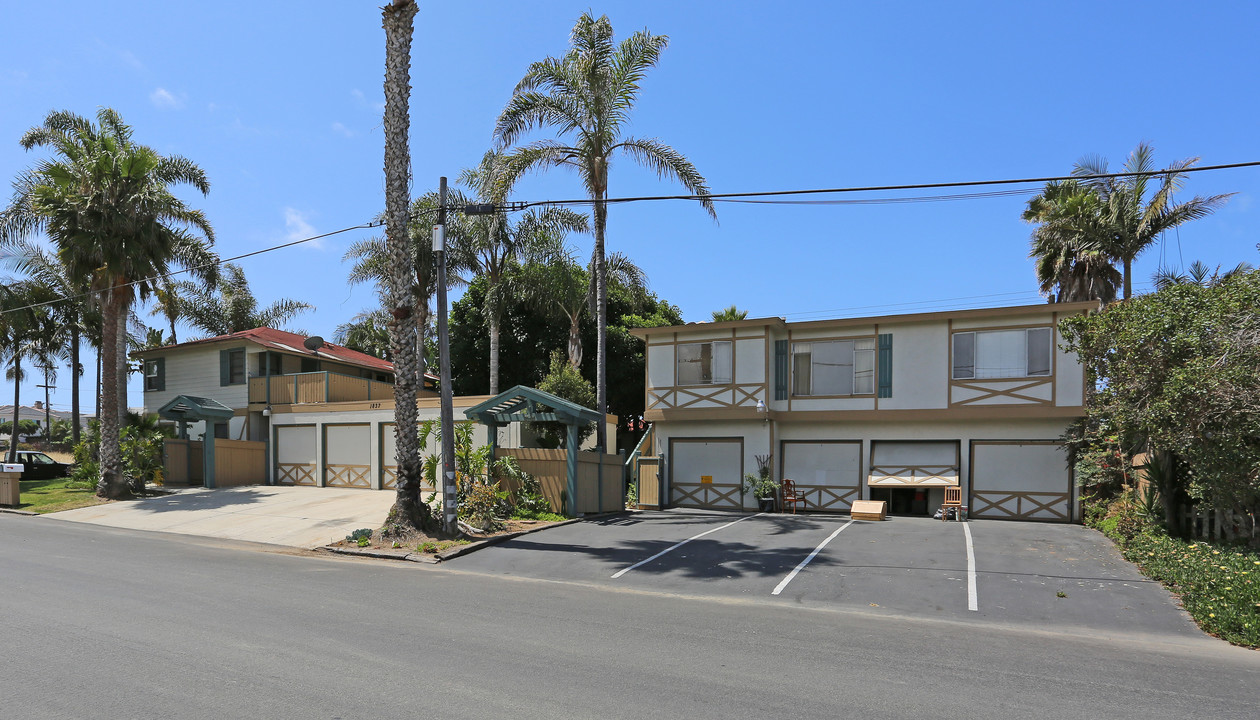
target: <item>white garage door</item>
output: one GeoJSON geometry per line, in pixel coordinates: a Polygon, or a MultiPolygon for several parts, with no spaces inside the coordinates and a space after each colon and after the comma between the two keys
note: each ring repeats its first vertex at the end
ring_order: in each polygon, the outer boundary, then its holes
{"type": "Polygon", "coordinates": [[[1071,517],[1072,480],[1066,465],[1066,456],[1057,442],[973,441],[972,446],[970,515],[979,518],[1037,520],[1069,522],[1071,517]]]}
{"type": "Polygon", "coordinates": [[[848,511],[853,500],[859,499],[860,487],[861,443],[857,441],[812,442],[784,441],[782,445],[782,477],[793,480],[798,491],[805,496],[808,510],[848,511]]]}
{"type": "Polygon", "coordinates": [[[312,425],[295,426],[289,425],[277,425],[275,429],[276,446],[275,451],[276,463],[275,480],[279,484],[316,485],[316,428],[312,425]]]}
{"type": "Polygon", "coordinates": [[[675,438],[670,441],[669,461],[671,484],[671,504],[682,507],[713,509],[741,509],[742,439],[685,439],[675,438]]]}
{"type": "Polygon", "coordinates": [[[324,425],[324,470],[325,484],[330,487],[371,488],[370,476],[371,465],[370,450],[370,438],[371,426],[367,424],[355,424],[333,425],[324,425]]]}

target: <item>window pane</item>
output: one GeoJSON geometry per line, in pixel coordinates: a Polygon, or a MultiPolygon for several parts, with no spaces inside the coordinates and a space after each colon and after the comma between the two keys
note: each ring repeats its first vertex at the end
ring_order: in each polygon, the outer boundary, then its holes
{"type": "Polygon", "coordinates": [[[701,344],[684,344],[677,346],[677,370],[676,385],[692,385],[701,384],[701,344]]]}
{"type": "Polygon", "coordinates": [[[860,340],[854,342],[854,375],[853,394],[870,394],[874,392],[874,376],[875,354],[873,340],[860,340]]]}
{"type": "Polygon", "coordinates": [[[711,343],[711,367],[710,382],[714,384],[730,384],[733,379],[732,373],[733,365],[733,343],[724,341],[711,343]]]}
{"type": "Polygon", "coordinates": [[[1027,376],[1027,359],[1026,334],[1024,330],[981,332],[975,334],[975,378],[1006,378],[1027,376]]]}
{"type": "Polygon", "coordinates": [[[847,395],[853,392],[853,341],[838,341],[831,342],[813,343],[812,362],[813,385],[812,395],[847,395]]]}
{"type": "Polygon", "coordinates": [[[1027,330],[1027,376],[1046,376],[1050,375],[1051,359],[1051,328],[1037,328],[1027,330]]]}
{"type": "Polygon", "coordinates": [[[960,379],[970,379],[975,377],[974,366],[974,355],[975,333],[958,333],[953,336],[953,378],[960,379]]]}
{"type": "Polygon", "coordinates": [[[793,395],[809,395],[811,388],[811,375],[810,371],[811,361],[810,344],[806,343],[793,345],[793,374],[792,391],[793,395]]]}
{"type": "Polygon", "coordinates": [[[245,383],[245,353],[243,349],[238,351],[233,351],[229,356],[229,384],[245,383]]]}

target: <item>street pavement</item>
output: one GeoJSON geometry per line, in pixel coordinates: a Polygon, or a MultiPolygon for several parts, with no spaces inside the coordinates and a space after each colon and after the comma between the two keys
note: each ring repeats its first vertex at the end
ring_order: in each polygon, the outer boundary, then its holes
{"type": "Polygon", "coordinates": [[[959,523],[899,516],[882,522],[853,521],[842,515],[747,514],[674,509],[627,514],[570,525],[522,537],[452,561],[455,568],[497,575],[518,576],[702,596],[773,599],[800,607],[843,608],[897,616],[915,616],[1111,635],[1143,633],[1197,637],[1202,634],[1166,590],[1123,560],[1106,536],[1080,525],[984,520],[959,523]]]}
{"type": "Polygon", "coordinates": [[[268,546],[53,521],[47,518],[0,515],[0,614],[4,619],[0,716],[18,718],[355,718],[360,717],[527,718],[1000,718],[1042,716],[1061,718],[1252,718],[1260,701],[1260,655],[1205,637],[1176,632],[1083,633],[879,609],[876,613],[837,604],[784,602],[783,596],[685,593],[634,585],[497,574],[468,569],[317,556],[268,546]]]}

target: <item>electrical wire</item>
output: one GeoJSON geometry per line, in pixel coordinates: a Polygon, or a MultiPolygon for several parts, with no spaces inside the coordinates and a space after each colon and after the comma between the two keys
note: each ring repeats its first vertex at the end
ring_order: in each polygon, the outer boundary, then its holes
{"type": "Polygon", "coordinates": [[[384,221],[370,221],[370,222],[280,244],[227,258],[221,258],[214,261],[148,277],[98,290],[60,297],[51,300],[1,311],[0,314],[7,314],[56,304],[67,301],[86,298],[95,295],[102,295],[109,292],[135,286],[144,283],[148,283],[186,273],[290,247],[355,230],[382,226],[384,221]]]}
{"type": "MultiPolygon", "coordinates": [[[[774,197],[803,195],[935,189],[1023,184],[1120,178],[1129,177],[1152,177],[1169,174],[1174,171],[1164,169],[1153,171],[1106,173],[1009,179],[850,187],[707,194],[644,196],[604,199],[605,204],[617,204],[633,202],[672,200],[687,200],[710,201],[734,198],[774,197]]],[[[538,206],[593,205],[595,200],[587,198],[572,200],[511,202],[499,208],[510,213],[538,206]]],[[[1176,170],[1176,174],[1183,174],[1260,166],[1260,161],[1252,161],[1195,167],[1176,170]]]]}

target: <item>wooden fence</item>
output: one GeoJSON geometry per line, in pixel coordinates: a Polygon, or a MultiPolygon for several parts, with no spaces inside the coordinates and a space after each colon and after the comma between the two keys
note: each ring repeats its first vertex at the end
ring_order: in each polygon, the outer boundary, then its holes
{"type": "Polygon", "coordinates": [[[1245,539],[1255,546],[1260,541],[1255,514],[1241,511],[1202,509],[1195,507],[1182,507],[1181,526],[1186,535],[1195,538],[1230,541],[1245,539]]]}
{"type": "Polygon", "coordinates": [[[266,443],[259,441],[216,439],[214,443],[215,485],[220,488],[247,485],[264,484],[266,480],[266,443]]]}
{"type": "MultiPolygon", "coordinates": [[[[578,452],[575,513],[583,514],[624,510],[623,470],[621,457],[617,455],[602,455],[603,477],[602,487],[598,480],[601,457],[593,452],[578,452]]],[[[561,495],[567,491],[567,474],[566,451],[561,449],[516,448],[501,448],[496,452],[500,456],[510,456],[515,458],[522,469],[539,480],[543,493],[547,498],[554,512],[562,512],[561,495]]],[[[515,489],[505,482],[504,489],[515,489]]]]}
{"type": "Polygon", "coordinates": [[[202,485],[204,478],[204,468],[202,442],[183,439],[165,439],[164,444],[164,485],[202,485]]]}

